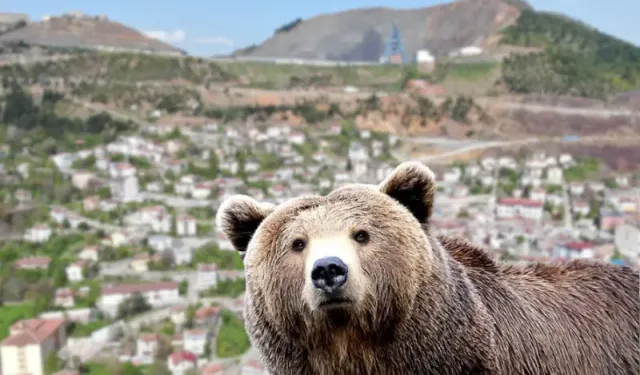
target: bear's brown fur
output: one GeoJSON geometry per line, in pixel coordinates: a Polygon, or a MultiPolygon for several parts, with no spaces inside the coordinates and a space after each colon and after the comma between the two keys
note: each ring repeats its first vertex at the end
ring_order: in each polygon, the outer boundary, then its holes
{"type": "Polygon", "coordinates": [[[377,188],[365,185],[343,187],[324,197],[302,197],[280,206],[260,205],[249,197],[237,196],[226,201],[219,211],[217,222],[239,251],[246,252],[247,297],[245,315],[249,336],[273,375],[306,374],[416,374],[585,375],[608,374],[637,374],[640,366],[638,351],[640,303],[639,273],[629,268],[585,261],[574,261],[561,265],[504,266],[494,261],[482,250],[460,239],[436,238],[428,232],[428,220],[432,211],[435,182],[429,169],[419,163],[403,163],[377,188]],[[340,244],[345,253],[357,254],[344,293],[352,301],[345,306],[330,311],[318,308],[305,275],[305,259],[318,243],[340,244]],[[353,241],[353,232],[367,230],[369,241],[362,243],[353,241]],[[304,239],[309,246],[295,252],[290,245],[297,239],[304,239]]]}

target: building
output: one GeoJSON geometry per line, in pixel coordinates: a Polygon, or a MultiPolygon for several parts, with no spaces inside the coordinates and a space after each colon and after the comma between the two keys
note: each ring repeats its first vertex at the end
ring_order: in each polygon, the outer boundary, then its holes
{"type": "Polygon", "coordinates": [[[18,321],[11,326],[9,336],[0,345],[0,352],[3,375],[45,375],[44,363],[51,352],[56,352],[62,348],[66,341],[66,336],[65,321],[62,319],[30,319],[18,321]]]}
{"type": "Polygon", "coordinates": [[[176,231],[179,236],[195,236],[197,233],[197,220],[193,217],[189,215],[179,215],[176,219],[176,231]]]}
{"type": "Polygon", "coordinates": [[[175,352],[169,355],[167,362],[169,370],[175,375],[184,375],[184,373],[191,369],[196,368],[197,364],[197,356],[193,353],[186,351],[178,351],[180,352],[175,352]]]}
{"type": "Polygon", "coordinates": [[[88,269],[89,263],[87,260],[79,260],[69,265],[65,270],[67,278],[70,282],[78,282],[84,280],[84,276],[87,269],[88,269]]]}
{"type": "Polygon", "coordinates": [[[139,189],[138,180],[136,176],[128,176],[126,177],[115,177],[110,180],[110,186],[113,199],[122,202],[132,202],[138,200],[139,189]]]}
{"type": "Polygon", "coordinates": [[[24,236],[25,241],[35,243],[42,243],[47,242],[51,238],[52,234],[52,230],[47,225],[43,224],[42,225],[38,225],[31,228],[27,230],[24,236]]]}
{"type": "Polygon", "coordinates": [[[154,283],[132,284],[108,285],[103,287],[97,305],[106,315],[113,316],[117,315],[118,307],[121,302],[132,296],[136,293],[140,293],[152,307],[158,307],[167,306],[178,303],[180,299],[179,294],[179,284],[176,282],[158,282],[154,283]]]}
{"type": "Polygon", "coordinates": [[[615,244],[618,250],[623,256],[634,259],[640,255],[640,224],[629,222],[616,227],[615,234],[615,244]]]}
{"type": "Polygon", "coordinates": [[[209,335],[207,329],[193,329],[184,331],[183,336],[183,342],[184,350],[195,354],[201,356],[205,353],[207,345],[209,341],[209,335]]]}
{"type": "Polygon", "coordinates": [[[143,363],[152,363],[157,352],[159,344],[160,338],[159,334],[141,334],[136,343],[136,354],[137,360],[143,363]]]}
{"type": "Polygon", "coordinates": [[[19,259],[15,263],[15,267],[19,269],[28,270],[47,270],[51,261],[50,257],[28,257],[19,259]]]}
{"type": "Polygon", "coordinates": [[[264,375],[266,370],[264,366],[260,361],[256,360],[248,360],[242,368],[242,370],[241,375],[264,375]]]}
{"type": "Polygon", "coordinates": [[[216,264],[199,264],[197,271],[197,289],[201,291],[217,286],[218,278],[218,268],[216,264]]]}
{"type": "Polygon", "coordinates": [[[506,198],[499,201],[497,206],[496,213],[499,218],[508,219],[518,217],[534,220],[541,220],[543,216],[543,202],[528,199],[506,198]]]}
{"type": "Polygon", "coordinates": [[[84,170],[79,170],[72,175],[72,185],[78,189],[82,190],[86,189],[89,185],[89,184],[94,177],[94,173],[84,170]]]}
{"type": "Polygon", "coordinates": [[[554,258],[565,259],[574,259],[585,258],[589,259],[594,258],[595,255],[594,244],[589,242],[571,242],[567,243],[561,244],[555,246],[552,251],[552,255],[554,258]]]}

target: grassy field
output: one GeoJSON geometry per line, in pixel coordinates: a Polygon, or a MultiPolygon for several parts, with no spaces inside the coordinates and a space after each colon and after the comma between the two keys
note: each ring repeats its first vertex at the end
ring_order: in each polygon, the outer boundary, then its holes
{"type": "Polygon", "coordinates": [[[10,326],[18,320],[21,319],[32,318],[33,305],[29,303],[23,303],[25,304],[11,305],[5,305],[0,308],[0,341],[4,340],[8,335],[10,326]]]}

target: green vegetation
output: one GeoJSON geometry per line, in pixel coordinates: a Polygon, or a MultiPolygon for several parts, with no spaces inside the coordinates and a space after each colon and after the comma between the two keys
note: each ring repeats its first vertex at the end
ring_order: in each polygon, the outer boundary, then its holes
{"type": "Polygon", "coordinates": [[[581,23],[559,15],[529,10],[524,10],[516,24],[507,28],[503,32],[502,44],[539,48],[543,51],[525,55],[512,55],[503,61],[503,81],[511,91],[521,93],[537,93],[571,95],[602,98],[613,92],[631,90],[640,88],[640,48],[632,44],[602,33],[581,23]]]}
{"type": "Polygon", "coordinates": [[[590,158],[578,160],[576,165],[570,167],[565,170],[565,179],[569,182],[583,181],[591,177],[599,171],[600,167],[600,163],[597,159],[590,158]]]}
{"type": "Polygon", "coordinates": [[[250,345],[249,339],[245,331],[243,323],[239,318],[229,311],[223,310],[221,314],[222,316],[222,324],[217,338],[216,347],[216,355],[221,358],[235,357],[244,354],[249,349],[250,345]]]}
{"type": "Polygon", "coordinates": [[[216,264],[220,269],[231,270],[242,270],[244,267],[242,260],[236,251],[228,251],[222,250],[214,243],[210,243],[198,249],[194,252],[193,259],[193,264],[216,264]]]}
{"type": "Polygon", "coordinates": [[[240,279],[228,280],[222,280],[218,282],[217,286],[209,289],[203,293],[205,296],[212,297],[220,296],[233,297],[239,297],[245,290],[245,279],[241,278],[240,279]]]}
{"type": "Polygon", "coordinates": [[[6,304],[0,307],[0,341],[8,337],[9,331],[10,326],[18,320],[21,319],[27,319],[33,317],[33,304],[29,303],[24,303],[22,304],[12,304],[10,305],[6,304]]]}
{"type": "MultiPolygon", "coordinates": [[[[82,141],[83,147],[105,144],[112,141],[120,134],[130,131],[135,128],[134,124],[114,119],[105,112],[92,116],[85,120],[63,117],[56,114],[55,109],[55,101],[47,101],[43,100],[42,104],[36,104],[34,98],[16,83],[4,77],[2,85],[9,90],[0,103],[3,109],[3,113],[0,119],[0,128],[12,125],[19,131],[8,141],[13,148],[21,148],[26,147],[33,150],[42,152],[47,155],[63,151],[72,151],[77,149],[77,141],[82,141]]],[[[55,98],[55,93],[47,91],[45,95],[55,98]]]]}
{"type": "Polygon", "coordinates": [[[139,292],[134,292],[131,297],[121,302],[118,308],[118,318],[121,319],[128,318],[138,314],[151,310],[151,307],[145,298],[139,292]]]}
{"type": "Polygon", "coordinates": [[[109,325],[109,322],[102,320],[97,320],[84,324],[74,323],[69,329],[69,335],[72,337],[85,337],[89,336],[94,332],[109,325]]]}

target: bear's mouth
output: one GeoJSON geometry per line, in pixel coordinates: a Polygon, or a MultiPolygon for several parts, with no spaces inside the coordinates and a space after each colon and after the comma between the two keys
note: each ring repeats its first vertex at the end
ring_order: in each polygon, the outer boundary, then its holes
{"type": "Polygon", "coordinates": [[[352,301],[346,298],[332,298],[324,301],[319,304],[320,309],[321,308],[330,309],[343,307],[352,303],[352,301]]]}

